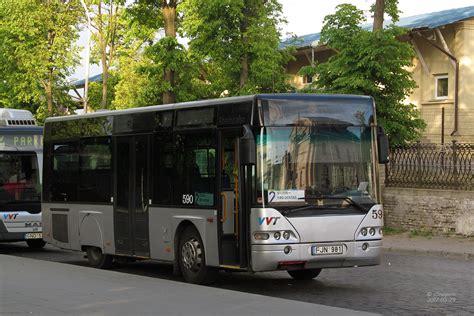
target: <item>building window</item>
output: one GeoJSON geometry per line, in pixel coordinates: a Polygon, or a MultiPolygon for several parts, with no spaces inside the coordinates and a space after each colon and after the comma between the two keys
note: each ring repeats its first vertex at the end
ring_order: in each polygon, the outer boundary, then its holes
{"type": "Polygon", "coordinates": [[[303,78],[303,83],[306,84],[311,84],[313,81],[313,76],[309,75],[304,75],[303,78]]]}
{"type": "Polygon", "coordinates": [[[435,77],[435,98],[438,99],[447,99],[448,97],[448,75],[438,75],[436,76],[435,77]]]}

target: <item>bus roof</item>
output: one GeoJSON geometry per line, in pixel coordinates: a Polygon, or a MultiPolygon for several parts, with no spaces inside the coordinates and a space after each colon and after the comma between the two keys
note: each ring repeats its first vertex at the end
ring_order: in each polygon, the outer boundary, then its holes
{"type": "Polygon", "coordinates": [[[372,97],[357,95],[340,95],[318,94],[288,93],[282,94],[261,94],[245,96],[230,97],[195,101],[169,104],[163,105],[157,105],[119,110],[107,110],[84,114],[54,117],[47,118],[45,123],[69,120],[73,120],[85,118],[89,118],[139,113],[170,110],[219,105],[251,101],[258,99],[289,99],[308,100],[335,101],[364,100],[371,104],[373,101],[372,97]]]}
{"type": "Polygon", "coordinates": [[[12,109],[4,108],[0,108],[0,126],[36,126],[36,122],[33,115],[30,111],[26,110],[12,109]]]}

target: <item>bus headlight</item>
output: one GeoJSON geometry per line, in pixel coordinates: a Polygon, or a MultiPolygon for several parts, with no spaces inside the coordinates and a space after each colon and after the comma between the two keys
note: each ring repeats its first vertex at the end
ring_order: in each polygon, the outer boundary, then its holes
{"type": "Polygon", "coordinates": [[[290,237],[290,232],[289,231],[285,231],[283,234],[283,238],[286,240],[288,240],[290,237]]]}
{"type": "Polygon", "coordinates": [[[275,232],[274,234],[274,238],[277,240],[279,240],[281,237],[281,233],[279,232],[275,232]]]}
{"type": "Polygon", "coordinates": [[[367,236],[367,228],[362,228],[361,230],[361,234],[364,236],[367,236]]]}
{"type": "Polygon", "coordinates": [[[254,236],[255,240],[268,240],[270,236],[268,233],[254,233],[254,236]]]}
{"type": "Polygon", "coordinates": [[[369,229],[369,234],[372,236],[376,235],[375,234],[375,230],[373,227],[369,229]]]}

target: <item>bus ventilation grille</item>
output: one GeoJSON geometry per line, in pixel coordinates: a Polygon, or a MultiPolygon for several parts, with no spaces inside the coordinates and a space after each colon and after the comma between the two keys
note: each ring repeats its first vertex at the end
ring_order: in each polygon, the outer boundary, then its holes
{"type": "Polygon", "coordinates": [[[4,120],[0,120],[0,125],[3,126],[36,126],[36,124],[35,120],[27,119],[2,119],[4,120]]]}

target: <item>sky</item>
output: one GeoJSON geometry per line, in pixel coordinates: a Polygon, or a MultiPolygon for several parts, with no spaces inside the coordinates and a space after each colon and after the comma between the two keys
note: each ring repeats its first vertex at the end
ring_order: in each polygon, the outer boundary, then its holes
{"type": "MultiPolygon", "coordinates": [[[[283,27],[283,34],[288,32],[293,33],[299,36],[319,32],[322,27],[324,17],[329,14],[333,14],[337,5],[344,3],[350,3],[362,10],[368,11],[375,0],[279,0],[283,7],[283,13],[286,17],[288,21],[287,25],[283,27]]],[[[399,0],[399,10],[403,12],[399,15],[402,17],[410,16],[468,6],[474,6],[474,0],[399,0]]],[[[365,16],[370,17],[370,13],[367,12],[365,16]]]]}
{"type": "MultiPolygon", "coordinates": [[[[289,34],[295,34],[299,36],[319,32],[322,27],[324,17],[329,14],[333,14],[337,5],[344,3],[350,3],[362,10],[366,11],[366,15],[369,19],[370,23],[370,14],[368,11],[371,5],[376,0],[279,0],[283,7],[283,14],[288,21],[287,25],[282,26],[283,34],[283,38],[287,38],[289,34]]],[[[403,12],[399,15],[402,17],[457,8],[461,7],[474,6],[474,0],[399,0],[399,9],[403,12]]],[[[84,79],[85,67],[84,57],[81,66],[77,68],[72,78],[79,79],[84,79]]],[[[89,71],[90,76],[100,73],[100,67],[92,64],[89,71]]],[[[85,41],[85,32],[82,32],[79,43],[84,45],[85,41]]],[[[85,55],[82,52],[81,56],[85,55]]]]}

